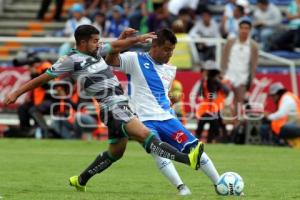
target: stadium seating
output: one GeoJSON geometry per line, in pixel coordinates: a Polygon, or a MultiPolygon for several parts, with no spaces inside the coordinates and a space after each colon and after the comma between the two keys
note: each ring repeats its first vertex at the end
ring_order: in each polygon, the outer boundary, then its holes
{"type": "MultiPolygon", "coordinates": [[[[41,0],[12,0],[11,3],[4,5],[3,13],[0,13],[0,36],[5,36],[28,37],[37,36],[39,37],[51,35],[55,32],[64,28],[65,22],[58,22],[52,21],[53,16],[55,11],[54,2],[50,7],[49,12],[47,13],[43,22],[38,21],[36,18],[41,2],[41,0]]],[[[20,44],[12,46],[5,43],[0,43],[0,61],[8,61],[15,57],[16,52],[25,48],[20,44]]],[[[73,3],[82,2],[82,0],[65,0],[63,9],[62,18],[66,20],[68,13],[69,8],[71,7],[73,3]]],[[[36,48],[37,51],[46,52],[57,52],[58,46],[44,47],[34,47],[34,44],[28,44],[29,47],[36,48]]]]}

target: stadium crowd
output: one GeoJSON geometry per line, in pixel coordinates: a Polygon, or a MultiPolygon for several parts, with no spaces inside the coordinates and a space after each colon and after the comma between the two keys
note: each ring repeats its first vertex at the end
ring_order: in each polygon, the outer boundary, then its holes
{"type": "MultiPolygon", "coordinates": [[[[238,30],[238,23],[243,17],[247,16],[252,20],[253,26],[252,36],[259,44],[261,49],[265,51],[284,50],[293,51],[297,51],[300,46],[299,31],[300,22],[299,5],[299,0],[291,0],[285,10],[281,11],[279,7],[270,0],[257,0],[253,7],[250,7],[250,3],[246,0],[229,0],[224,6],[224,11],[222,15],[215,15],[209,4],[209,0],[178,1],[180,0],[156,0],[150,1],[146,0],[140,1],[107,1],[95,0],[93,1],[86,1],[82,4],[74,4],[70,9],[70,15],[61,34],[68,36],[72,35],[77,26],[83,24],[92,24],[98,28],[103,37],[118,37],[125,27],[130,27],[139,30],[140,34],[157,30],[163,27],[176,28],[180,28],[182,34],[186,34],[190,37],[219,38],[232,38],[237,36],[238,30]]],[[[211,51],[206,50],[211,48],[205,44],[197,44],[197,50],[205,54],[211,54],[211,51]]],[[[44,0],[38,15],[38,19],[42,19],[44,11],[44,0]]],[[[62,12],[60,7],[63,1],[59,1],[57,12],[62,12]]],[[[61,20],[59,13],[54,15],[56,20],[61,20]]],[[[213,59],[212,55],[205,55],[204,59],[213,59]]]]}
{"type": "MultiPolygon", "coordinates": [[[[98,0],[87,0],[71,6],[64,29],[53,33],[53,36],[68,36],[72,37],[77,27],[86,24],[91,24],[99,30],[101,37],[107,37],[118,38],[123,31],[128,27],[138,30],[138,34],[156,31],[162,28],[169,28],[175,32],[177,39],[192,38],[222,38],[227,39],[220,66],[212,60],[216,60],[215,45],[203,43],[191,44],[186,42],[178,43],[171,58],[170,63],[180,69],[200,70],[192,66],[197,62],[200,66],[202,78],[196,93],[196,100],[199,106],[195,110],[195,118],[198,122],[198,127],[195,132],[196,136],[209,142],[236,142],[242,126],[244,138],[246,134],[247,119],[222,120],[221,114],[226,111],[225,100],[231,91],[235,94],[234,102],[229,109],[233,116],[239,116],[239,112],[247,112],[238,107],[248,101],[247,93],[254,79],[258,60],[258,50],[270,52],[278,50],[285,50],[289,52],[299,52],[300,44],[300,0],[292,0],[285,6],[286,10],[280,10],[279,6],[270,0],[256,0],[256,2],[245,0],[232,0],[224,1],[224,11],[222,15],[214,15],[214,11],[211,7],[211,0],[116,0],[112,1],[98,0]],[[233,131],[229,131],[225,124],[233,124],[233,131]],[[206,123],[210,124],[209,132],[205,127],[206,123]],[[212,103],[218,107],[211,106],[212,103]]],[[[79,97],[76,85],[71,80],[59,79],[34,90],[25,103],[19,106],[17,111],[21,126],[5,131],[4,135],[10,137],[65,138],[85,138],[91,131],[94,138],[107,138],[107,130],[99,116],[99,105],[93,100],[87,102],[79,97]],[[52,120],[51,124],[47,124],[42,115],[49,115],[51,111],[57,118],[52,120]],[[30,118],[34,119],[35,125],[30,124],[30,118]]],[[[293,102],[292,106],[278,114],[265,115],[261,120],[263,124],[261,129],[255,127],[261,134],[261,143],[268,144],[287,144],[291,138],[299,138],[300,106],[299,97],[288,92],[289,98],[283,95],[288,91],[278,82],[276,86],[271,86],[269,92],[270,96],[278,96],[274,100],[279,110],[283,103],[281,97],[293,102]],[[296,112],[297,117],[290,120],[286,116],[296,112]],[[285,126],[291,123],[294,125],[290,128],[285,126]],[[269,126],[273,131],[267,131],[269,126]]],[[[25,56],[27,60],[21,63],[19,57],[14,60],[14,66],[27,66],[32,79],[52,66],[50,62],[39,59],[38,53],[32,53],[25,56]]],[[[179,116],[182,122],[186,124],[188,119],[183,102],[183,95],[184,85],[175,80],[172,87],[171,99],[175,113],[179,116]]],[[[62,7],[65,0],[57,0],[54,21],[62,21],[62,7]]],[[[51,1],[43,0],[39,11],[36,18],[42,21],[51,1]]],[[[58,51],[60,56],[66,55],[73,46],[69,43],[63,43],[58,51]]],[[[146,50],[150,48],[144,45],[135,47],[146,50]]],[[[239,143],[245,143],[244,139],[239,143]]]]}

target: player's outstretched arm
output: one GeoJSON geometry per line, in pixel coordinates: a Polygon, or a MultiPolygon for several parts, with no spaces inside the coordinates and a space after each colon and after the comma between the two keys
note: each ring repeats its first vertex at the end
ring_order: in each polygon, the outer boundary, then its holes
{"type": "Polygon", "coordinates": [[[106,57],[106,60],[107,64],[118,67],[119,65],[120,67],[119,54],[120,52],[136,44],[141,43],[146,43],[150,41],[148,40],[154,39],[157,37],[154,32],[147,33],[142,35],[135,36],[131,36],[137,32],[133,29],[129,29],[131,30],[126,29],[128,30],[127,34],[125,31],[120,35],[119,39],[111,43],[112,50],[111,51],[106,57]]]}
{"type": "Polygon", "coordinates": [[[112,50],[111,53],[117,53],[129,48],[130,47],[136,44],[141,43],[146,43],[150,41],[148,40],[154,39],[157,37],[155,33],[154,32],[150,32],[142,35],[138,35],[129,37],[128,34],[126,38],[119,39],[115,41],[111,42],[111,46],[112,50]]]}
{"type": "Polygon", "coordinates": [[[118,53],[138,43],[145,43],[149,41],[147,40],[153,39],[157,37],[154,32],[150,32],[146,34],[142,35],[137,35],[138,31],[132,28],[126,28],[120,35],[117,40],[110,43],[112,51],[111,49],[110,53],[118,53]]]}
{"type": "Polygon", "coordinates": [[[54,78],[54,77],[51,76],[45,73],[31,80],[25,84],[23,85],[17,90],[11,93],[6,96],[3,102],[7,105],[13,103],[17,100],[18,97],[27,92],[38,87],[54,78]]]}

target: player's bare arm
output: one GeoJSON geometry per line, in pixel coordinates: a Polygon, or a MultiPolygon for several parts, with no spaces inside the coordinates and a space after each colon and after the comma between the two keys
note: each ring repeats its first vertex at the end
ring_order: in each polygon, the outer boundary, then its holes
{"type": "Polygon", "coordinates": [[[134,36],[133,35],[137,32],[133,29],[129,29],[131,30],[124,31],[120,36],[119,39],[111,43],[112,51],[107,55],[106,60],[107,64],[117,67],[121,66],[120,65],[119,57],[119,53],[123,50],[132,46],[139,43],[146,43],[150,41],[148,40],[154,39],[157,37],[154,32],[150,32],[142,35],[134,36]]]}
{"type": "Polygon", "coordinates": [[[45,73],[31,80],[25,84],[23,85],[17,90],[13,92],[6,96],[4,100],[4,104],[8,105],[9,104],[14,103],[17,99],[18,97],[27,92],[38,87],[54,78],[54,77],[51,76],[45,73]]]}

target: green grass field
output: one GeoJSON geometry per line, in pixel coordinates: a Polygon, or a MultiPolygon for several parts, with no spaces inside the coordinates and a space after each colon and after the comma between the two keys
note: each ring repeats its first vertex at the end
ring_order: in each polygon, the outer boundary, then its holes
{"type": "Polygon", "coordinates": [[[181,164],[176,164],[178,170],[185,183],[189,186],[193,194],[187,197],[177,196],[177,191],[160,173],[156,168],[152,157],[148,156],[138,144],[134,142],[129,143],[125,154],[122,160],[116,163],[109,169],[100,175],[95,176],[88,184],[88,191],[84,193],[78,192],[68,185],[68,178],[81,172],[95,157],[98,153],[106,148],[107,142],[40,140],[5,139],[0,139],[0,199],[43,200],[53,199],[57,200],[66,199],[99,199],[103,200],[136,199],[148,200],[191,199],[199,200],[222,199],[248,199],[258,200],[289,199],[300,199],[300,151],[288,148],[278,148],[255,146],[213,145],[206,145],[205,149],[213,160],[220,173],[231,171],[238,172],[244,179],[246,197],[222,197],[216,195],[208,178],[201,171],[193,171],[188,167],[181,164]]]}

